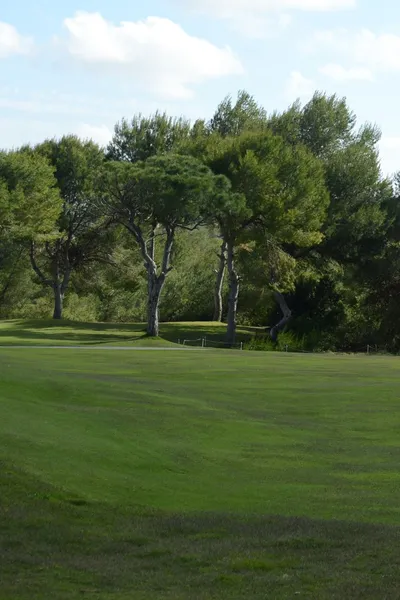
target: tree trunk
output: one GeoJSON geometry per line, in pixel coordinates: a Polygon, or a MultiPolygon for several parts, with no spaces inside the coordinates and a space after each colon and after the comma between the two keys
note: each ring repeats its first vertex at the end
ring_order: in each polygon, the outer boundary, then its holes
{"type": "Polygon", "coordinates": [[[153,224],[150,238],[147,242],[140,225],[131,220],[124,225],[134,236],[139,246],[144,261],[144,265],[147,271],[148,283],[147,314],[147,335],[153,337],[159,337],[159,307],[160,299],[167,275],[171,270],[170,264],[175,232],[175,226],[165,226],[165,232],[166,238],[163,251],[161,270],[160,274],[155,258],[155,234],[157,227],[156,223],[153,224]]]}
{"type": "Polygon", "coordinates": [[[147,319],[147,335],[151,337],[159,337],[159,306],[161,293],[164,283],[163,278],[157,277],[156,273],[148,273],[148,296],[147,319]]]}
{"type": "Polygon", "coordinates": [[[174,229],[167,229],[161,268],[161,272],[157,274],[158,269],[154,259],[154,243],[152,240],[150,255],[147,252],[144,254],[146,267],[148,274],[148,314],[147,335],[154,337],[159,337],[159,306],[161,294],[168,274],[171,270],[170,263],[175,231],[174,229]]]}
{"type": "Polygon", "coordinates": [[[58,278],[59,276],[59,270],[57,269],[56,279],[53,285],[54,295],[55,301],[54,308],[53,319],[62,319],[63,306],[65,295],[68,289],[71,272],[69,265],[65,270],[62,280],[61,282],[58,278]]]}
{"type": "Polygon", "coordinates": [[[240,281],[238,274],[235,267],[234,258],[234,248],[232,243],[228,241],[227,248],[227,264],[229,276],[229,296],[228,307],[227,330],[227,340],[228,344],[232,345],[235,343],[237,322],[237,309],[239,293],[240,281]]]}
{"type": "Polygon", "coordinates": [[[270,335],[271,339],[275,342],[277,341],[278,333],[283,330],[286,325],[290,320],[292,316],[292,312],[288,306],[284,297],[280,292],[275,291],[274,296],[282,312],[283,317],[275,326],[270,329],[270,335]]]}
{"type": "Polygon", "coordinates": [[[226,266],[226,249],[227,245],[224,240],[221,246],[221,251],[219,257],[220,261],[219,264],[219,268],[216,272],[216,279],[214,299],[214,305],[215,305],[213,321],[222,322],[223,308],[223,302],[222,293],[225,274],[226,266]]]}
{"type": "Polygon", "coordinates": [[[64,295],[61,284],[58,283],[54,285],[54,308],[53,319],[58,319],[56,320],[62,319],[63,303],[64,299],[64,295]]]}

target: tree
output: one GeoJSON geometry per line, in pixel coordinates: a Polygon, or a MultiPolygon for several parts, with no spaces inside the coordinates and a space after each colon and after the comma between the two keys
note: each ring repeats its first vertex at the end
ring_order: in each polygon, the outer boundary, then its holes
{"type": "MultiPolygon", "coordinates": [[[[247,131],[259,131],[266,127],[267,123],[267,113],[248,92],[243,90],[239,92],[235,104],[232,103],[232,99],[229,95],[220,103],[214,115],[208,124],[208,131],[211,133],[216,133],[223,137],[240,135],[247,131]]],[[[216,271],[216,277],[214,299],[215,310],[214,311],[214,321],[222,321],[223,309],[223,302],[222,293],[227,261],[230,260],[231,264],[230,287],[232,293],[232,284],[237,291],[232,295],[236,296],[239,292],[239,280],[235,276],[235,283],[232,279],[234,270],[232,270],[232,254],[227,256],[227,244],[223,238],[221,245],[219,256],[219,265],[216,271]]],[[[234,302],[232,297],[230,303],[234,302]]]]}
{"type": "Polygon", "coordinates": [[[19,299],[29,297],[29,289],[23,289],[22,295],[18,289],[26,269],[26,241],[20,239],[16,239],[9,235],[7,236],[0,236],[0,310],[8,310],[12,305],[16,295],[19,296],[19,299]]]}
{"type": "Polygon", "coordinates": [[[168,277],[164,288],[160,305],[160,310],[164,320],[170,320],[187,322],[194,321],[211,321],[213,316],[213,299],[210,292],[214,284],[214,272],[208,267],[214,263],[214,258],[219,246],[219,238],[210,235],[210,228],[206,226],[201,226],[195,230],[180,230],[177,234],[174,244],[174,268],[168,277]]]}
{"type": "MultiPolygon", "coordinates": [[[[313,314],[322,320],[324,312],[328,313],[332,328],[337,334],[339,322],[333,323],[331,316],[335,313],[339,319],[345,314],[333,309],[327,293],[332,297],[342,291],[349,288],[348,282],[355,281],[356,271],[361,275],[361,265],[379,255],[385,245],[386,231],[389,225],[386,207],[392,195],[391,183],[381,177],[377,144],[380,138],[380,131],[374,126],[366,124],[357,130],[355,115],[350,110],[345,99],[317,93],[304,108],[298,102],[280,115],[276,113],[270,120],[271,129],[282,136],[288,144],[303,144],[323,162],[326,186],[330,196],[329,208],[322,230],[324,241],[316,247],[301,249],[292,245],[284,247],[286,251],[302,262],[306,278],[300,276],[302,282],[292,297],[293,306],[298,315],[308,306],[315,306],[313,314]],[[315,305],[319,296],[320,300],[319,308],[315,305]]],[[[314,317],[314,328],[319,327],[314,317]]]]}
{"type": "Polygon", "coordinates": [[[303,144],[309,148],[316,157],[326,158],[345,146],[353,140],[356,121],[355,115],[350,111],[345,98],[339,98],[335,95],[330,96],[317,91],[312,98],[303,108],[298,100],[287,110],[280,114],[276,112],[270,117],[268,126],[276,135],[280,135],[291,145],[303,144]]]}
{"type": "Polygon", "coordinates": [[[248,131],[259,131],[266,128],[268,124],[267,114],[264,108],[257,103],[254,97],[244,90],[239,91],[235,104],[232,101],[232,97],[228,96],[219,104],[216,111],[211,119],[207,124],[206,129],[208,133],[216,133],[223,137],[236,136],[248,131]]]}
{"type": "Polygon", "coordinates": [[[214,289],[214,306],[213,321],[222,322],[223,318],[223,291],[227,261],[227,245],[225,239],[222,239],[221,245],[217,254],[219,260],[218,263],[218,267],[215,271],[216,276],[215,280],[214,289]]]}
{"type": "Polygon", "coordinates": [[[208,168],[192,157],[172,154],[151,157],[143,162],[132,164],[120,162],[111,162],[105,165],[100,189],[104,190],[102,202],[109,215],[128,230],[139,246],[147,273],[147,335],[152,336],[159,336],[159,307],[161,294],[168,274],[171,270],[173,248],[177,229],[194,229],[202,223],[210,211],[209,205],[212,201],[227,192],[228,184],[224,178],[216,177],[208,168]],[[163,238],[162,248],[158,252],[157,241],[163,238]]]}
{"type": "MultiPolygon", "coordinates": [[[[197,122],[192,129],[191,142],[196,144],[196,140],[207,138],[209,136],[219,136],[223,138],[237,136],[245,132],[259,132],[266,128],[268,124],[267,114],[264,108],[258,104],[254,98],[247,91],[241,90],[238,94],[234,103],[231,96],[227,96],[218,106],[212,118],[206,123],[197,122]]],[[[222,239],[220,249],[218,255],[218,267],[215,271],[216,275],[214,295],[214,315],[213,320],[218,322],[222,321],[223,311],[223,287],[228,258],[226,239],[222,239]]],[[[240,284],[237,280],[237,289],[240,284]]],[[[230,258],[232,265],[232,255],[230,258]]]]}
{"type": "Polygon", "coordinates": [[[150,157],[175,150],[181,142],[189,137],[191,129],[190,122],[182,118],[178,119],[170,117],[165,113],[157,113],[149,117],[145,117],[139,114],[130,121],[124,119],[120,122],[116,124],[113,138],[107,149],[107,158],[112,161],[121,161],[134,163],[145,160],[150,157]]]}
{"type": "Polygon", "coordinates": [[[292,243],[302,246],[318,243],[322,240],[321,229],[328,201],[322,166],[319,160],[302,146],[293,147],[284,143],[283,139],[267,131],[259,133],[245,133],[236,137],[221,138],[217,136],[210,137],[205,144],[198,144],[195,150],[215,173],[226,176],[231,183],[232,191],[230,202],[226,202],[216,213],[215,217],[227,247],[230,286],[228,310],[227,342],[233,345],[235,338],[240,277],[235,264],[235,254],[240,246],[261,240],[272,247],[292,243]]]}
{"type": "Polygon", "coordinates": [[[21,151],[0,153],[0,266],[2,270],[0,294],[0,302],[4,300],[21,268],[22,257],[26,255],[26,249],[31,244],[41,243],[52,238],[55,228],[55,224],[61,209],[61,204],[53,169],[43,157],[21,151]]]}
{"type": "Polygon", "coordinates": [[[227,265],[229,280],[228,315],[227,316],[227,332],[226,337],[228,344],[233,345],[235,342],[237,323],[237,314],[240,286],[240,277],[237,269],[235,252],[237,244],[241,239],[245,240],[248,235],[247,229],[252,224],[254,215],[253,211],[248,207],[245,195],[238,193],[232,193],[228,202],[224,201],[222,206],[216,211],[215,216],[219,225],[223,242],[226,248],[227,258],[227,265]]]}
{"type": "Polygon", "coordinates": [[[3,238],[9,236],[19,240],[39,239],[48,235],[53,229],[55,220],[60,210],[60,201],[53,169],[43,157],[28,154],[22,151],[0,152],[0,234],[3,238]]]}
{"type": "Polygon", "coordinates": [[[62,319],[64,298],[69,286],[72,273],[85,263],[96,260],[102,260],[107,253],[104,237],[105,221],[102,217],[95,199],[94,186],[104,159],[101,149],[91,141],[84,142],[73,136],[67,136],[59,140],[49,140],[38,146],[31,152],[33,156],[45,157],[54,168],[59,191],[62,201],[62,209],[57,222],[57,230],[52,239],[42,243],[31,240],[30,257],[32,268],[43,285],[52,288],[54,296],[54,306],[53,319],[62,319]]]}

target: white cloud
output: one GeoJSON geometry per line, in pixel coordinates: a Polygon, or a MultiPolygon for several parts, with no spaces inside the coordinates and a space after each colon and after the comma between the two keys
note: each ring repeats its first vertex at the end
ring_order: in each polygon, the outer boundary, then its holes
{"type": "Polygon", "coordinates": [[[134,84],[165,97],[178,98],[188,98],[192,96],[192,86],[220,77],[241,74],[244,68],[229,47],[220,48],[206,40],[189,35],[177,24],[168,19],[152,17],[136,22],[122,22],[118,25],[108,22],[98,13],[79,12],[72,18],[68,18],[63,22],[68,34],[65,46],[70,57],[87,67],[105,69],[127,76],[134,84]]]}
{"type": "Polygon", "coordinates": [[[114,97],[105,103],[103,98],[98,98],[94,96],[80,96],[76,94],[65,94],[56,90],[37,93],[39,92],[32,91],[28,93],[24,93],[17,89],[12,89],[5,87],[0,89],[0,109],[25,113],[32,115],[43,115],[78,116],[84,117],[95,116],[101,118],[117,118],[121,111],[131,112],[136,110],[135,103],[132,99],[126,99],[120,98],[117,102],[114,97]]]}
{"type": "Polygon", "coordinates": [[[39,97],[34,98],[0,97],[0,108],[34,114],[56,114],[60,115],[65,114],[70,115],[87,114],[91,112],[87,107],[77,105],[57,102],[55,98],[53,102],[44,98],[40,99],[39,97]]]}
{"type": "Polygon", "coordinates": [[[96,126],[84,123],[77,126],[76,133],[81,139],[90,139],[104,147],[110,142],[113,135],[113,131],[105,125],[96,126]]]}
{"type": "Polygon", "coordinates": [[[235,29],[248,36],[258,38],[278,34],[290,24],[291,18],[289,13],[297,11],[320,12],[335,11],[355,8],[357,0],[174,0],[185,8],[189,7],[199,13],[206,14],[214,18],[225,20],[235,29]]]}
{"type": "Polygon", "coordinates": [[[286,87],[285,94],[290,101],[298,99],[304,100],[312,96],[315,90],[315,85],[314,81],[305,77],[301,72],[297,71],[293,71],[290,76],[287,82],[286,87]]]}
{"type": "Polygon", "coordinates": [[[372,72],[396,72],[400,71],[400,36],[388,33],[376,34],[366,29],[360,31],[355,33],[344,29],[339,30],[318,32],[315,36],[310,46],[310,50],[318,52],[324,47],[333,51],[337,54],[345,56],[347,60],[351,60],[354,64],[372,72]]]}
{"type": "Polygon", "coordinates": [[[179,2],[202,12],[206,12],[221,18],[228,18],[234,14],[248,12],[263,14],[271,12],[298,11],[309,11],[318,12],[335,11],[347,9],[351,9],[356,7],[356,0],[176,0],[179,2]]]}
{"type": "Polygon", "coordinates": [[[233,30],[238,32],[247,37],[257,39],[261,39],[267,37],[271,38],[278,36],[290,26],[292,22],[292,18],[290,14],[284,13],[267,17],[246,11],[242,14],[237,15],[236,17],[228,18],[229,23],[233,30]]]}
{"type": "Polygon", "coordinates": [[[0,22],[0,59],[15,55],[20,55],[29,54],[33,47],[33,39],[20,35],[16,28],[8,23],[0,22]]]}
{"type": "Polygon", "coordinates": [[[364,67],[346,68],[338,64],[333,63],[329,63],[319,69],[320,73],[331,79],[335,80],[337,82],[362,81],[373,81],[373,75],[370,69],[364,67]]]}

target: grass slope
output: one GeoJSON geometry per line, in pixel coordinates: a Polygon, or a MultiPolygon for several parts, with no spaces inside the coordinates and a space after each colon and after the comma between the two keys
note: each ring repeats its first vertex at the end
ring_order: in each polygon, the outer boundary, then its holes
{"type": "MultiPolygon", "coordinates": [[[[71,346],[75,345],[154,346],[170,346],[186,339],[191,340],[197,340],[202,337],[206,337],[211,343],[224,341],[226,329],[226,325],[213,322],[187,323],[169,323],[161,324],[160,338],[156,339],[148,338],[145,334],[145,324],[80,323],[64,320],[60,321],[48,320],[12,320],[8,321],[0,321],[0,345],[46,345],[57,346],[62,345],[71,346]]],[[[238,342],[247,340],[258,328],[238,328],[238,342]]]]}
{"type": "Polygon", "coordinates": [[[400,411],[398,397],[400,374],[398,359],[198,351],[183,353],[129,353],[34,350],[0,349],[0,600],[42,598],[159,599],[176,598],[339,598],[399,598],[398,579],[400,560],[398,553],[400,510],[398,504],[400,411]]]}

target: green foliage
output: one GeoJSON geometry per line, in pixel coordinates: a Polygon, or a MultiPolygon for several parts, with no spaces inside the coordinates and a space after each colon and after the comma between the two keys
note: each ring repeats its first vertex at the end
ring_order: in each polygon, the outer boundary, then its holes
{"type": "Polygon", "coordinates": [[[179,144],[189,136],[190,132],[190,122],[184,119],[175,119],[170,117],[164,113],[157,113],[149,118],[139,114],[130,121],[124,119],[120,122],[116,124],[113,138],[107,149],[107,159],[114,161],[125,161],[133,163],[144,161],[149,158],[158,154],[174,151],[179,144]]]}
{"type": "Polygon", "coordinates": [[[103,152],[98,145],[91,141],[82,141],[78,137],[70,135],[57,140],[47,140],[35,148],[36,153],[45,157],[54,168],[58,186],[61,195],[68,207],[64,209],[68,215],[81,204],[85,204],[93,193],[93,186],[99,170],[104,160],[103,152]]]}
{"type": "Polygon", "coordinates": [[[70,293],[65,304],[64,314],[64,318],[68,320],[74,319],[83,322],[94,322],[98,320],[99,308],[99,298],[94,294],[87,294],[83,297],[79,297],[76,293],[70,293]]]}
{"type": "MultiPolygon", "coordinates": [[[[355,115],[350,111],[345,98],[339,98],[335,95],[329,96],[320,92],[316,92],[311,100],[303,108],[298,101],[281,114],[275,112],[269,120],[269,126],[275,134],[280,135],[292,145],[303,144],[316,156],[325,159],[349,143],[353,137],[356,120],[355,115]]],[[[364,136],[367,137],[367,129],[364,136]]]]}
{"type": "Polygon", "coordinates": [[[223,137],[239,135],[246,131],[258,131],[267,125],[267,114],[264,108],[258,104],[254,98],[248,93],[242,90],[238,94],[236,101],[234,105],[230,96],[226,97],[219,105],[215,113],[203,132],[218,134],[223,137]]]}
{"type": "Polygon", "coordinates": [[[324,218],[328,202],[328,197],[325,187],[323,168],[319,160],[304,148],[297,146],[293,148],[284,143],[283,139],[266,131],[261,133],[244,133],[240,136],[223,138],[214,135],[206,139],[194,142],[191,149],[194,155],[200,157],[214,172],[225,176],[230,180],[233,192],[239,196],[238,219],[235,226],[235,210],[228,204],[226,210],[227,227],[242,230],[243,224],[261,221],[266,234],[271,236],[278,242],[296,243],[300,245],[314,244],[321,240],[320,228],[324,218]]]}
{"type": "Polygon", "coordinates": [[[67,317],[106,321],[143,321],[148,317],[149,264],[163,289],[160,306],[165,320],[208,319],[219,312],[219,289],[214,277],[224,269],[224,251],[230,267],[222,288],[224,318],[229,287],[230,307],[240,288],[238,311],[231,323],[276,327],[294,335],[308,349],[356,349],[370,343],[395,351],[400,347],[400,316],[397,306],[399,271],[399,178],[389,181],[381,176],[378,148],[380,129],[368,123],[359,125],[344,98],[318,93],[304,106],[298,101],[283,112],[269,115],[247,91],[240,91],[236,98],[226,97],[218,106],[210,120],[198,119],[194,122],[160,113],[119,121],[107,151],[73,136],[46,141],[33,149],[29,145],[14,152],[0,152],[0,316],[48,316],[52,299],[67,297],[65,307],[67,317]]]}
{"type": "Polygon", "coordinates": [[[347,105],[346,99],[339,98],[335,95],[331,96],[327,96],[321,93],[316,93],[311,100],[304,108],[302,112],[300,125],[301,137],[302,142],[317,156],[327,157],[341,148],[341,143],[348,141],[351,137],[355,125],[356,119],[355,115],[350,111],[347,105]]]}
{"type": "Polygon", "coordinates": [[[89,141],[84,142],[73,136],[67,136],[59,140],[48,140],[31,151],[27,151],[25,155],[45,157],[54,169],[57,184],[62,203],[62,209],[57,221],[57,230],[52,239],[44,244],[31,244],[31,262],[36,274],[43,285],[51,287],[54,291],[59,290],[62,298],[69,288],[71,273],[81,268],[83,264],[95,260],[100,261],[107,257],[112,238],[106,230],[107,223],[105,217],[100,213],[95,192],[95,187],[104,159],[103,151],[95,144],[89,141]]]}
{"type": "Polygon", "coordinates": [[[0,152],[0,235],[9,235],[15,239],[24,240],[41,239],[47,237],[54,232],[55,222],[60,212],[60,201],[59,192],[56,187],[53,168],[48,164],[47,160],[38,155],[25,152],[14,152],[0,152]]]}
{"type": "Polygon", "coordinates": [[[194,158],[182,155],[166,154],[152,157],[145,162],[133,164],[118,162],[110,162],[105,164],[99,191],[105,190],[104,202],[112,215],[129,229],[129,222],[146,223],[174,228],[192,226],[203,221],[211,198],[229,188],[221,177],[216,177],[210,169],[194,158]]]}
{"type": "Polygon", "coordinates": [[[207,228],[201,228],[193,232],[183,231],[177,236],[175,248],[174,263],[178,266],[169,274],[161,304],[161,313],[166,320],[189,321],[202,320],[211,321],[213,313],[213,301],[212,292],[215,277],[214,266],[219,246],[219,240],[212,236],[207,228]]]}
{"type": "Polygon", "coordinates": [[[172,269],[172,264],[175,238],[178,230],[183,229],[193,230],[209,220],[213,205],[223,196],[227,196],[229,191],[229,183],[227,179],[216,175],[197,159],[187,155],[170,153],[151,157],[141,163],[108,162],[104,167],[99,192],[102,196],[102,205],[112,220],[125,227],[132,236],[141,254],[147,274],[147,334],[157,338],[159,329],[159,315],[160,299],[168,275],[172,269]],[[158,238],[162,238],[161,245],[158,238]]]}
{"type": "Polygon", "coordinates": [[[377,333],[377,319],[372,317],[370,308],[364,299],[368,296],[365,285],[375,262],[379,261],[386,245],[396,210],[394,206],[391,182],[381,177],[377,144],[381,135],[376,127],[366,124],[357,131],[355,117],[344,100],[317,93],[305,108],[298,103],[281,115],[274,114],[269,126],[292,144],[304,144],[323,161],[325,182],[329,195],[329,204],[326,218],[320,230],[323,237],[322,243],[303,252],[295,245],[284,246],[284,250],[297,258],[297,283],[288,300],[294,315],[291,325],[296,333],[320,330],[324,332],[321,338],[330,340],[332,348],[358,347],[377,333]]]}
{"type": "Polygon", "coordinates": [[[307,352],[307,344],[304,338],[300,339],[290,332],[285,332],[281,334],[275,344],[268,335],[256,337],[245,344],[245,349],[252,351],[265,351],[272,352],[276,351],[283,352],[307,352]]]}
{"type": "Polygon", "coordinates": [[[221,177],[217,177],[209,168],[193,158],[170,154],[149,158],[142,166],[136,178],[136,184],[133,192],[136,198],[140,198],[141,208],[148,200],[147,213],[160,224],[176,227],[189,227],[204,220],[204,215],[209,209],[209,204],[212,199],[228,190],[228,183],[221,177]]]}

